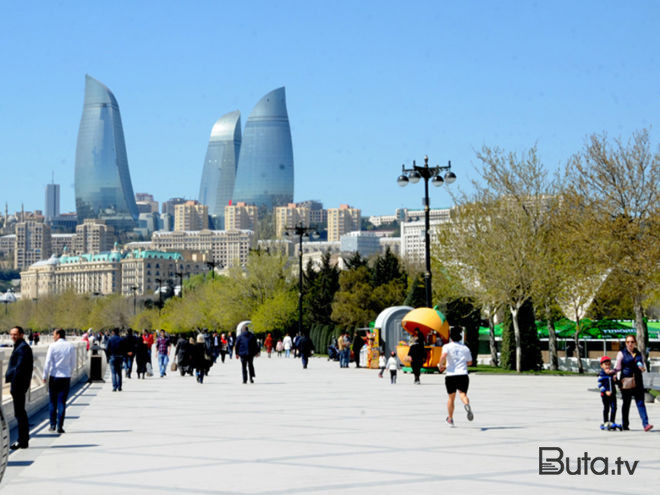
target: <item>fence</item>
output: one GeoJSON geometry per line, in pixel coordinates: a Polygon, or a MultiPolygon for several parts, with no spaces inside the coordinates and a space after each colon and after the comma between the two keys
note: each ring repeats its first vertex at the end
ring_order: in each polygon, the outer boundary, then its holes
{"type": "MultiPolygon", "coordinates": [[[[26,409],[29,416],[48,404],[48,387],[43,381],[43,372],[48,345],[44,341],[44,345],[32,346],[34,365],[31,385],[26,397],[26,409]]],[[[9,384],[4,384],[4,373],[12,351],[12,347],[0,347],[0,375],[3,381],[0,398],[7,422],[12,426],[15,421],[12,400],[9,391],[9,384]]],[[[87,378],[90,354],[87,350],[87,343],[83,341],[72,342],[76,353],[76,364],[71,379],[72,386],[81,380],[87,378]]]]}

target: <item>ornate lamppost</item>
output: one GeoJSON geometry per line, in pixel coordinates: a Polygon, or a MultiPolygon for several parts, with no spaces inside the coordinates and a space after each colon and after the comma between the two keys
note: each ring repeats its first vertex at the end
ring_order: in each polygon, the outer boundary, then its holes
{"type": "Polygon", "coordinates": [[[428,156],[424,157],[424,166],[417,166],[415,161],[413,161],[413,167],[407,169],[404,164],[402,167],[402,174],[398,177],[397,182],[399,186],[404,187],[410,182],[414,184],[418,183],[420,179],[424,179],[425,193],[423,200],[425,216],[425,271],[424,275],[426,303],[426,307],[432,307],[432,292],[431,281],[432,277],[430,259],[430,205],[428,184],[429,178],[434,186],[440,186],[444,184],[451,184],[456,180],[456,176],[451,170],[451,161],[449,161],[447,166],[440,166],[428,167],[428,156]],[[445,172],[444,177],[440,173],[445,172]]]}

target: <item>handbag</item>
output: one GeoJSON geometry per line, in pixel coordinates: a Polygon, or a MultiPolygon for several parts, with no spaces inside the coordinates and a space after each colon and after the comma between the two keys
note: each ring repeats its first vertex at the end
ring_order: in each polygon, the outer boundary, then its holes
{"type": "Polygon", "coordinates": [[[626,377],[622,378],[621,385],[622,390],[628,390],[635,389],[636,387],[636,383],[635,378],[636,377],[632,376],[630,377],[626,377]]]}
{"type": "Polygon", "coordinates": [[[176,362],[172,362],[171,367],[171,371],[177,371],[177,364],[176,362]]]}

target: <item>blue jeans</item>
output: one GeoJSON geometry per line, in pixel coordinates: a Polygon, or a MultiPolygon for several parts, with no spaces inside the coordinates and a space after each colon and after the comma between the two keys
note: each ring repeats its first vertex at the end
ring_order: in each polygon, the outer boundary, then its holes
{"type": "Polygon", "coordinates": [[[350,349],[345,349],[341,351],[340,356],[340,367],[347,367],[349,366],[350,356],[350,349]]]}
{"type": "Polygon", "coordinates": [[[63,423],[65,418],[66,404],[70,388],[70,378],[60,377],[49,377],[49,399],[50,427],[53,429],[57,428],[59,430],[63,429],[63,423]]]}
{"type": "Polygon", "coordinates": [[[285,357],[288,358],[290,357],[290,351],[291,353],[290,349],[285,349],[285,357]]]}
{"type": "Polygon", "coordinates": [[[112,379],[113,390],[122,390],[122,374],[123,356],[110,356],[109,363],[111,371],[112,379]]]}
{"type": "Polygon", "coordinates": [[[125,356],[124,359],[124,367],[126,371],[126,377],[130,378],[133,366],[134,358],[133,356],[125,356]]]}
{"type": "Polygon", "coordinates": [[[159,365],[160,375],[162,377],[166,374],[168,362],[169,362],[169,358],[167,354],[160,354],[159,352],[158,357],[158,361],[159,365]]]}
{"type": "Polygon", "coordinates": [[[649,423],[648,417],[644,401],[644,390],[640,385],[634,389],[630,390],[622,390],[623,405],[622,406],[622,424],[623,428],[629,428],[629,411],[632,400],[634,399],[641,419],[643,427],[646,427],[649,423]]]}

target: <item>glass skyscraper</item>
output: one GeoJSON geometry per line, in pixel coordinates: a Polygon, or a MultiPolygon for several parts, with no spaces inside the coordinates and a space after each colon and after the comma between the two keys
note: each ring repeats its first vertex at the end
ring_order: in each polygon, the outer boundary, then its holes
{"type": "Polygon", "coordinates": [[[224,209],[231,201],[233,192],[237,166],[241,144],[241,133],[240,112],[236,110],[223,116],[217,120],[212,129],[205,159],[199,194],[199,202],[208,207],[209,215],[215,217],[215,229],[220,229],[224,224],[224,209]]]}
{"type": "Polygon", "coordinates": [[[105,219],[108,224],[120,230],[132,229],[138,217],[138,211],[135,201],[129,171],[123,131],[118,103],[113,94],[106,86],[86,74],[85,97],[77,142],[75,166],[75,191],[78,222],[91,218],[105,219]]]}
{"type": "Polygon", "coordinates": [[[286,105],[285,88],[281,87],[265,95],[256,105],[247,120],[240,152],[233,195],[233,201],[241,201],[270,209],[276,206],[285,205],[293,201],[293,189],[294,185],[292,141],[286,105]]]}

